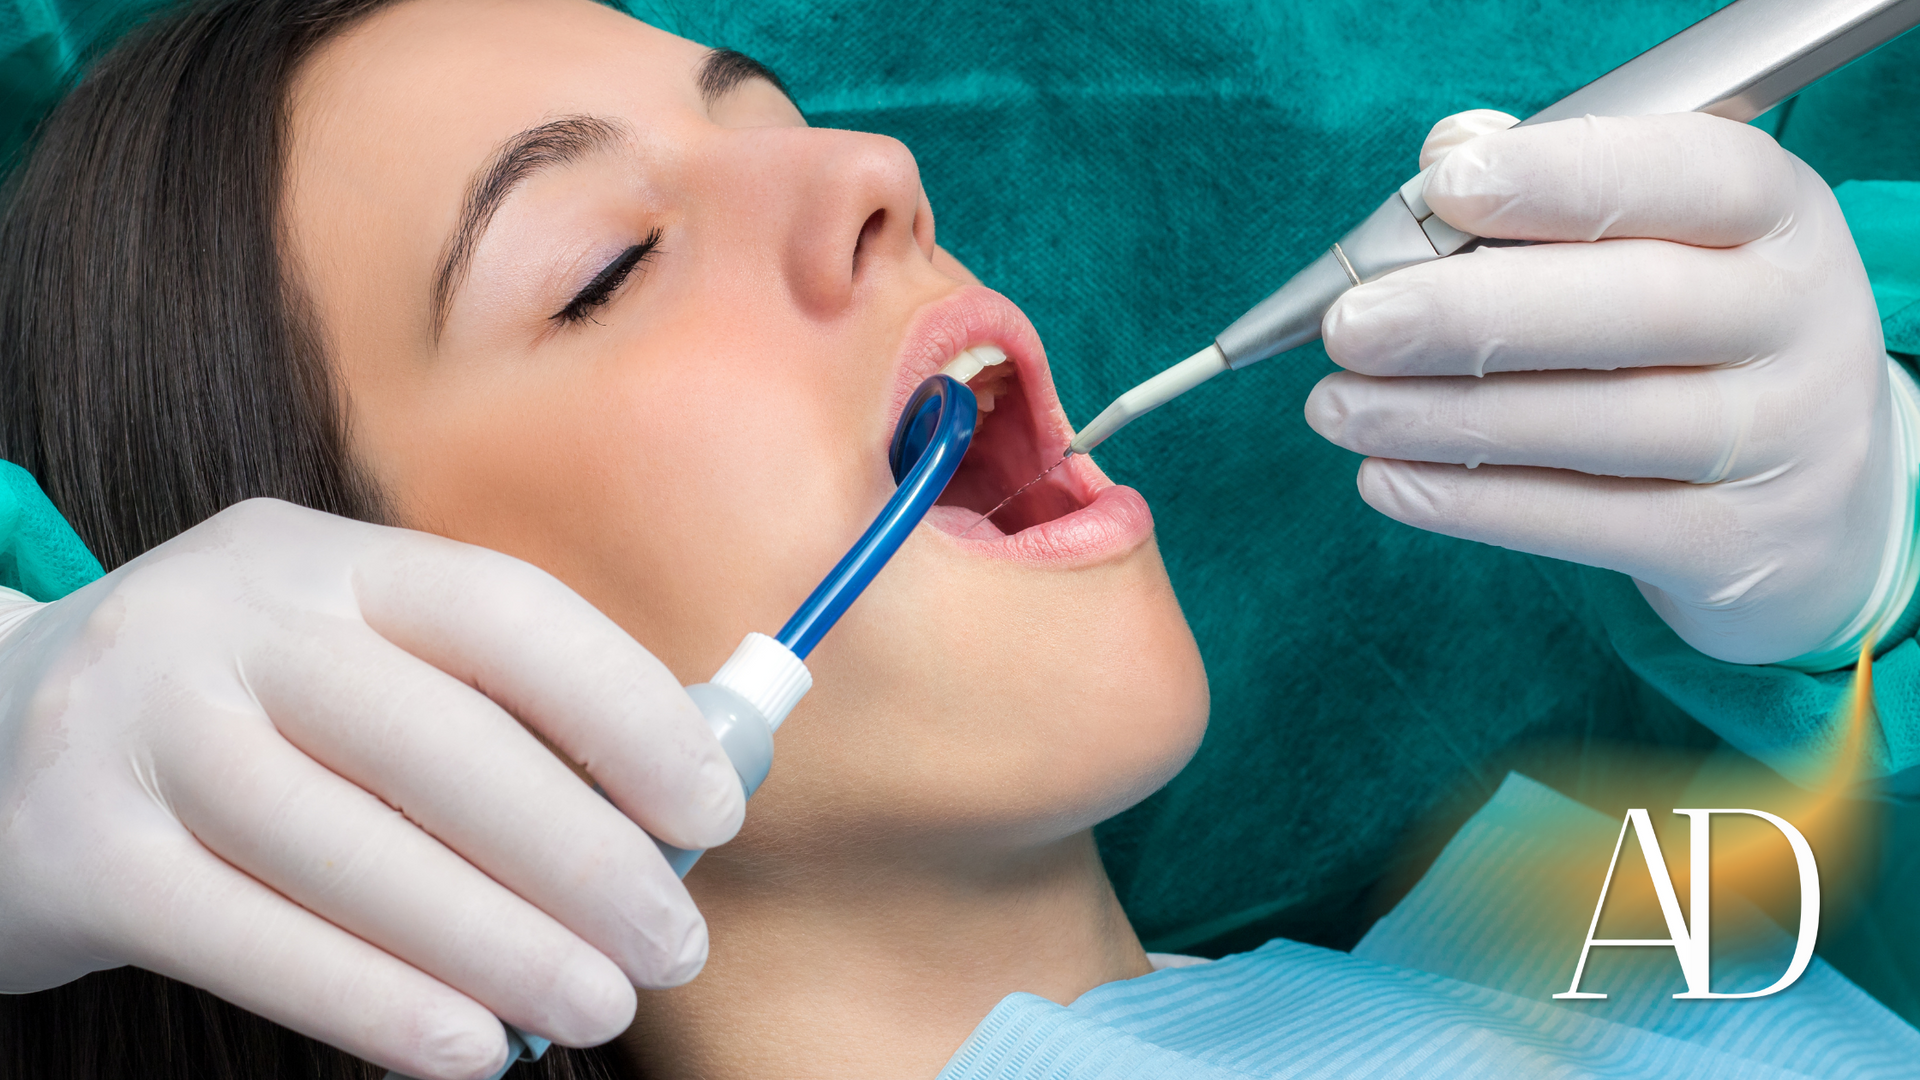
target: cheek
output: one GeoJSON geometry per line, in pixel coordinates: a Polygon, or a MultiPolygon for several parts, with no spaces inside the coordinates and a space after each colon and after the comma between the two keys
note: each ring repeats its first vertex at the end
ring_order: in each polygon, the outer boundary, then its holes
{"type": "Polygon", "coordinates": [[[721,347],[697,334],[651,333],[645,347],[608,348],[602,356],[495,368],[429,394],[385,433],[381,468],[409,524],[524,558],[554,574],[620,623],[688,683],[708,678],[748,630],[775,631],[839,554],[886,484],[884,466],[847,452],[841,406],[801,364],[768,364],[777,335],[735,334],[721,347]]]}

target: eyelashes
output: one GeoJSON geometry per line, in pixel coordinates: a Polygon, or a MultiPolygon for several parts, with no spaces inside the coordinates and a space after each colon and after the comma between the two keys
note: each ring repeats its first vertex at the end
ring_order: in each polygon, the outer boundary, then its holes
{"type": "Polygon", "coordinates": [[[558,312],[549,317],[552,321],[571,326],[589,320],[595,311],[606,304],[635,271],[641,268],[657,254],[662,235],[657,227],[638,243],[626,249],[603,269],[558,312]]]}

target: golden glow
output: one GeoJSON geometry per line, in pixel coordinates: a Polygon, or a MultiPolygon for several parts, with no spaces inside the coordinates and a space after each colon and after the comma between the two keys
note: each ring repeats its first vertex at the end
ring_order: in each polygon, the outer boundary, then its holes
{"type": "MultiPolygon", "coordinates": [[[[1511,768],[1560,790],[1599,813],[1579,824],[1535,821],[1516,840],[1527,852],[1500,869],[1504,881],[1487,885],[1524,893],[1550,941],[1531,953],[1517,941],[1483,947],[1510,953],[1524,968],[1525,996],[1544,998],[1565,990],[1607,876],[1610,855],[1628,808],[1647,808],[1683,911],[1690,911],[1690,821],[1675,808],[1762,810],[1786,819],[1804,835],[1818,860],[1824,928],[1846,923],[1876,866],[1882,807],[1860,789],[1871,776],[1872,741],[1880,738],[1874,698],[1871,641],[1864,645],[1850,686],[1814,758],[1793,771],[1800,784],[1737,751],[1592,743],[1544,749],[1510,762],[1511,768]],[[1525,954],[1544,961],[1538,971],[1519,959],[1525,954]]],[[[1783,834],[1760,818],[1714,814],[1711,827],[1712,951],[1720,956],[1761,934],[1790,943],[1799,919],[1799,881],[1793,852],[1783,834]]],[[[1636,835],[1628,832],[1595,937],[1665,939],[1668,934],[1636,835]]],[[[1627,985],[1622,965],[1651,961],[1671,970],[1671,993],[1685,988],[1674,956],[1633,958],[1641,949],[1597,949],[1584,991],[1627,985]]],[[[1462,823],[1465,808],[1434,822],[1426,840],[1430,853],[1462,823]]],[[[1407,868],[1417,874],[1427,861],[1410,854],[1407,868]]],[[[1715,991],[1758,989],[1716,981],[1715,991]]],[[[1381,899],[1398,898],[1389,886],[1381,899]]]]}
{"type": "MultiPolygon", "coordinates": [[[[1879,738],[1873,683],[1871,639],[1863,643],[1852,686],[1842,707],[1837,741],[1825,751],[1812,783],[1797,787],[1773,775],[1708,778],[1693,789],[1719,800],[1686,805],[1751,807],[1768,810],[1795,824],[1807,838],[1821,866],[1823,877],[1841,883],[1872,848],[1865,843],[1874,831],[1870,804],[1852,796],[1867,772],[1869,739],[1879,738]]],[[[1796,902],[1797,890],[1786,843],[1776,830],[1753,819],[1732,819],[1716,823],[1713,858],[1714,886],[1744,894],[1778,918],[1796,902]]]]}

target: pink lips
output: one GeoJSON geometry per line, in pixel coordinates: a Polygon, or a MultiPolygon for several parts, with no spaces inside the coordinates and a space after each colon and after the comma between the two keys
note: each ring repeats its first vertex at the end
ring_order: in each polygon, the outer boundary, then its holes
{"type": "MultiPolygon", "coordinates": [[[[954,505],[935,506],[924,523],[968,553],[1060,568],[1097,563],[1130,552],[1152,536],[1152,516],[1144,499],[1132,488],[1114,484],[1089,457],[1075,456],[1066,461],[1047,482],[1062,485],[1078,508],[1007,535],[993,521],[981,522],[981,512],[954,505]]],[[[1025,390],[1041,460],[1034,463],[1035,472],[1058,459],[1072,438],[1072,429],[1060,405],[1037,333],[1019,308],[1000,294],[980,286],[968,286],[917,311],[900,350],[887,427],[891,431],[913,390],[966,347],[992,343],[1006,352],[1025,390]]]]}

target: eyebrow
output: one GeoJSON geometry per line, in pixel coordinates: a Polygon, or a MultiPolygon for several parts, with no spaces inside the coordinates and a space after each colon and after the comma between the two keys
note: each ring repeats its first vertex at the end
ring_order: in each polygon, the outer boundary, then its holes
{"type": "Polygon", "coordinates": [[[745,82],[755,79],[764,80],[772,85],[791,101],[793,96],[785,83],[769,67],[744,54],[730,48],[717,48],[709,51],[703,59],[696,75],[696,82],[705,105],[710,108],[719,100],[745,82]]]}
{"type": "MultiPolygon", "coordinates": [[[[479,241],[503,203],[523,183],[542,170],[564,166],[603,151],[627,138],[629,130],[622,122],[594,116],[577,115],[558,118],[521,132],[507,141],[469,183],[457,224],[436,271],[432,295],[432,320],[436,339],[444,326],[454,294],[466,274],[479,241]]],[[[737,51],[725,48],[709,50],[696,69],[695,83],[707,108],[746,82],[757,79],[768,82],[791,100],[792,96],[784,82],[767,66],[737,51]]]]}
{"type": "Polygon", "coordinates": [[[469,268],[476,246],[502,204],[522,183],[540,171],[567,165],[599,152],[625,139],[628,129],[617,121],[591,116],[568,116],[544,123],[520,133],[508,140],[476,175],[467,190],[460,217],[436,272],[433,293],[433,319],[436,338],[444,325],[454,293],[469,268]]]}

